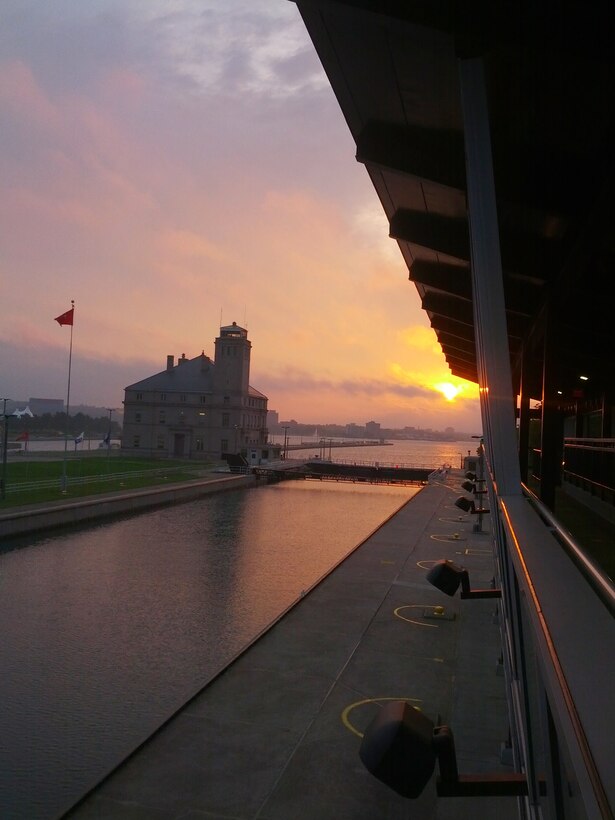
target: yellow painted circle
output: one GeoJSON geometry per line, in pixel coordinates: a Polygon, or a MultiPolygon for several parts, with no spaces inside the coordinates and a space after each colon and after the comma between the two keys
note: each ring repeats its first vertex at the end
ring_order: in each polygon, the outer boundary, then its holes
{"type": "Polygon", "coordinates": [[[416,605],[405,605],[398,607],[394,610],[394,615],[404,621],[417,625],[430,628],[438,628],[437,624],[429,624],[408,618],[400,614],[401,610],[410,608],[429,609],[435,610],[437,608],[430,604],[428,605],[414,604],[416,605]]]}
{"type": "Polygon", "coordinates": [[[356,708],[367,704],[394,701],[398,701],[420,703],[421,701],[415,698],[399,697],[377,697],[375,698],[369,698],[358,701],[351,704],[344,709],[341,714],[341,720],[345,727],[354,734],[361,738],[363,737],[363,733],[356,729],[349,720],[349,714],[356,708]]]}

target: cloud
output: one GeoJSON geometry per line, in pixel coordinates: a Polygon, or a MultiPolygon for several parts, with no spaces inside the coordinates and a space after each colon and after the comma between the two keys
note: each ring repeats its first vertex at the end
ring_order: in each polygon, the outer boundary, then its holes
{"type": "MultiPolygon", "coordinates": [[[[31,397],[66,398],[68,374],[68,341],[66,337],[64,348],[60,343],[56,346],[36,345],[26,347],[5,342],[0,347],[0,370],[8,375],[4,380],[5,394],[13,400],[26,400],[31,397]],[[13,366],[19,361],[19,369],[13,366]]],[[[133,358],[126,362],[89,356],[74,351],[71,364],[71,404],[88,404],[104,406],[112,399],[113,406],[119,406],[123,398],[123,388],[143,377],[144,373],[151,374],[164,368],[162,359],[158,368],[153,367],[151,362],[133,358]]]]}
{"type": "Polygon", "coordinates": [[[0,230],[3,312],[0,339],[10,346],[10,385],[45,384],[54,396],[62,395],[64,349],[52,322],[72,297],[76,300],[75,356],[100,377],[92,382],[77,379],[74,387],[100,393],[82,399],[117,406],[125,385],[153,373],[168,353],[211,354],[220,319],[249,323],[255,388],[262,373],[272,402],[292,414],[394,416],[402,421],[412,412],[454,412],[433,384],[452,381],[396,243],[389,239],[386,221],[367,172],[354,160],[355,146],[295,5],[284,0],[87,0],[57,0],[52,4],[4,0],[0,45],[7,70],[0,82],[0,230]],[[61,364],[44,375],[34,354],[38,347],[61,364]],[[313,393],[300,386],[311,382],[313,393]]]}
{"type": "Polygon", "coordinates": [[[217,96],[221,87],[230,98],[250,96],[284,98],[311,90],[324,90],[327,85],[313,50],[307,42],[300,18],[292,4],[276,4],[266,0],[235,0],[230,4],[189,1],[171,3],[154,0],[139,6],[139,12],[133,19],[147,20],[147,28],[156,35],[159,48],[178,78],[184,78],[186,90],[196,94],[217,96]]]}
{"type": "Polygon", "coordinates": [[[387,394],[391,394],[408,398],[417,397],[428,397],[432,396],[432,391],[415,385],[403,385],[395,382],[379,381],[375,379],[331,379],[315,377],[308,372],[289,370],[279,375],[267,374],[258,375],[260,390],[273,392],[321,393],[330,391],[350,397],[364,396],[381,397],[387,394]]]}

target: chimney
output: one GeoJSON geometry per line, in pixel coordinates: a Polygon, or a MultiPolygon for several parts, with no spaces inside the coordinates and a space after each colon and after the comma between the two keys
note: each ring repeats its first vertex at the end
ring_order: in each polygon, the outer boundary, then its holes
{"type": "Polygon", "coordinates": [[[167,370],[172,370],[174,366],[174,356],[172,355],[167,355],[167,370]]]}
{"type": "Polygon", "coordinates": [[[181,358],[178,358],[178,365],[182,364],[187,361],[185,354],[186,353],[182,353],[181,356],[181,358]]]}

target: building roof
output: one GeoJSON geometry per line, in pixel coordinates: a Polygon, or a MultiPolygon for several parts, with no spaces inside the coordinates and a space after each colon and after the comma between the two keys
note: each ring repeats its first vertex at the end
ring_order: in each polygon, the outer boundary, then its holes
{"type": "Polygon", "coordinates": [[[150,390],[166,392],[193,392],[210,393],[213,389],[213,378],[214,362],[203,353],[193,359],[181,358],[174,367],[162,371],[128,386],[125,390],[150,390]]]}
{"type": "MultiPolygon", "coordinates": [[[[127,386],[124,390],[132,390],[153,391],[171,393],[213,393],[213,376],[216,363],[203,353],[196,357],[191,359],[182,357],[174,367],[167,369],[127,386]]],[[[265,395],[249,385],[249,396],[267,399],[265,395]]]]}
{"type": "Polygon", "coordinates": [[[243,338],[247,338],[247,329],[240,327],[235,321],[230,325],[220,327],[220,336],[240,336],[243,338]]]}
{"type": "Polygon", "coordinates": [[[541,396],[544,340],[548,321],[556,314],[556,325],[549,326],[550,342],[556,352],[557,387],[572,397],[581,373],[588,375],[598,394],[614,384],[612,301],[607,293],[614,256],[612,130],[614,98],[613,18],[609,7],[572,0],[520,4],[502,0],[489,3],[409,0],[295,0],[356,144],[356,159],[365,166],[386,214],[391,230],[453,375],[478,382],[467,215],[463,122],[458,74],[460,57],[484,56],[511,364],[517,390],[524,356],[524,390],[537,399],[541,396]]]}

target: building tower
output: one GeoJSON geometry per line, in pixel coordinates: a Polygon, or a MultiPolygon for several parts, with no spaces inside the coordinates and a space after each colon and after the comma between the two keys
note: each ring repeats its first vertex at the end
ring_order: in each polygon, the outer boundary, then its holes
{"type": "Polygon", "coordinates": [[[220,327],[220,336],[215,339],[215,347],[214,388],[215,393],[230,396],[248,396],[250,366],[251,344],[247,337],[247,331],[233,322],[231,326],[220,327]]]}

